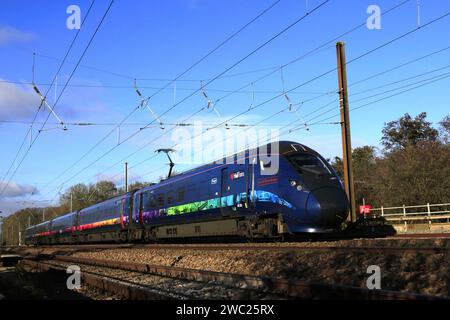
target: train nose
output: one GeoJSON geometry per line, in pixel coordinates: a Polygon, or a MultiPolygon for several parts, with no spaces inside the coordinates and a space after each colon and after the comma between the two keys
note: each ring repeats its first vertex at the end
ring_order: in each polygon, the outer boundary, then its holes
{"type": "Polygon", "coordinates": [[[348,212],[348,202],[346,194],[342,189],[331,187],[323,187],[311,191],[306,202],[306,213],[309,219],[316,224],[324,226],[337,226],[347,218],[348,212]]]}

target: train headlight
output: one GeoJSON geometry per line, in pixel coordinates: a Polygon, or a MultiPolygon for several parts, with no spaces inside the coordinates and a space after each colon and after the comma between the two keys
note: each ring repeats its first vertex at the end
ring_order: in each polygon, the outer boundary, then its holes
{"type": "Polygon", "coordinates": [[[297,191],[307,191],[307,189],[301,181],[295,180],[289,180],[291,187],[296,188],[297,191]]]}

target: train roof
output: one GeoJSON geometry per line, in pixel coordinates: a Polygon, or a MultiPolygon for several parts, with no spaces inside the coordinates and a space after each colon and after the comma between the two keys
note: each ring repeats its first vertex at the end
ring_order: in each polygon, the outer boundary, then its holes
{"type": "MultiPolygon", "coordinates": [[[[194,168],[178,174],[172,177],[155,184],[150,185],[136,190],[133,190],[121,195],[115,196],[92,205],[81,209],[77,211],[65,214],[58,217],[27,228],[27,230],[36,227],[50,223],[50,221],[61,218],[64,218],[72,214],[96,207],[102,205],[107,202],[121,199],[132,194],[134,191],[143,191],[156,189],[164,185],[170,184],[179,180],[185,179],[188,174],[213,166],[218,166],[223,164],[226,159],[236,159],[236,156],[248,153],[257,154],[259,150],[267,150],[272,155],[272,147],[273,142],[250,149],[245,149],[228,156],[221,157],[221,158],[204,165],[194,168]]],[[[284,155],[291,152],[306,152],[318,155],[318,153],[312,149],[300,143],[292,141],[278,141],[278,155],[284,155]]]]}
{"type": "Polygon", "coordinates": [[[38,224],[34,225],[31,226],[25,229],[26,230],[32,229],[38,227],[43,226],[49,223],[50,223],[51,220],[47,220],[45,221],[44,221],[38,224]]]}
{"type": "MultiPolygon", "coordinates": [[[[231,159],[243,154],[243,153],[260,154],[257,152],[261,149],[269,151],[269,154],[272,154],[272,144],[275,142],[271,142],[251,149],[244,149],[234,153],[234,154],[224,156],[218,159],[211,162],[192,169],[188,170],[173,177],[175,178],[181,175],[199,170],[210,166],[224,163],[226,159],[231,159]]],[[[308,152],[317,153],[312,149],[304,145],[297,142],[289,141],[278,141],[278,154],[283,155],[290,152],[308,152]]]]}
{"type": "MultiPolygon", "coordinates": [[[[178,174],[174,176],[152,185],[141,188],[138,190],[149,190],[156,189],[163,185],[169,184],[185,178],[186,178],[186,175],[194,173],[200,170],[208,168],[208,167],[222,165],[226,159],[235,159],[235,157],[244,153],[255,153],[260,149],[264,150],[268,150],[270,155],[273,152],[271,147],[273,142],[250,149],[245,149],[235,153],[231,155],[225,156],[221,158],[206,164],[191,169],[178,174]]],[[[278,154],[282,155],[286,154],[290,152],[305,152],[312,153],[317,155],[318,153],[312,149],[300,143],[292,141],[278,141],[278,154]]]]}
{"type": "Polygon", "coordinates": [[[74,211],[72,212],[66,213],[57,217],[54,218],[49,221],[51,221],[60,220],[72,215],[76,214],[77,212],[78,211],[74,211]]]}

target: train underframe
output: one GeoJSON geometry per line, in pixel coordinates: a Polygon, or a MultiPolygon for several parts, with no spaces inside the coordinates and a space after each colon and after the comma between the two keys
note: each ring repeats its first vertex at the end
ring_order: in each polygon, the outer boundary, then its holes
{"type": "Polygon", "coordinates": [[[273,214],[269,215],[259,215],[231,218],[220,220],[207,221],[179,224],[138,227],[132,227],[119,230],[100,230],[89,232],[56,235],[44,238],[36,238],[31,241],[34,244],[69,244],[88,243],[111,242],[121,243],[134,242],[154,242],[181,239],[222,238],[229,237],[244,238],[249,240],[258,239],[283,239],[285,235],[290,234],[288,226],[284,221],[281,214],[273,214]]]}

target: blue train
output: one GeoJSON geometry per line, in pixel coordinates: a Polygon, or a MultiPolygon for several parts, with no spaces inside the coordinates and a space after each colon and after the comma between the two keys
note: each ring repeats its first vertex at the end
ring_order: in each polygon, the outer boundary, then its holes
{"type": "Polygon", "coordinates": [[[25,241],[30,244],[83,243],[89,242],[112,241],[128,242],[137,241],[153,241],[175,238],[192,238],[232,236],[254,238],[281,237],[288,234],[319,233],[327,233],[337,231],[346,219],[349,211],[348,200],[340,180],[331,166],[321,155],[304,145],[289,141],[282,141],[277,144],[270,144],[248,150],[180,174],[150,186],[130,192],[28,228],[25,241]]]}

